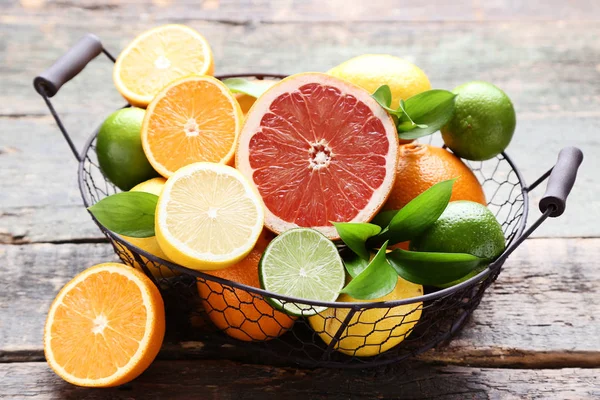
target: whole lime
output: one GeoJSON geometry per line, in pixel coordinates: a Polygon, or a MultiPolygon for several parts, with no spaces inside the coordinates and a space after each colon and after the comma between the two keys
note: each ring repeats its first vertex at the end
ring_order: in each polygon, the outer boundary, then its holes
{"type": "Polygon", "coordinates": [[[502,90],[490,83],[478,81],[473,81],[454,88],[456,94],[454,114],[452,118],[441,130],[444,142],[455,154],[464,159],[480,161],[491,159],[506,149],[512,139],[516,125],[516,117],[514,108],[510,99],[502,90]]]}
{"type": "Polygon", "coordinates": [[[111,114],[104,122],[100,128],[97,138],[96,149],[99,165],[106,178],[122,190],[129,190],[136,185],[158,175],[147,160],[142,147],[141,138],[141,128],[145,113],[143,109],[133,107],[121,109],[111,114]]]}
{"type": "MultiPolygon", "coordinates": [[[[410,249],[414,251],[457,253],[465,253],[491,260],[496,258],[505,250],[505,240],[502,228],[491,211],[481,204],[469,201],[456,201],[450,203],[436,222],[422,234],[410,242],[410,249]]],[[[479,269],[454,282],[439,287],[451,286],[469,278],[486,267],[482,265],[479,269]]]]}

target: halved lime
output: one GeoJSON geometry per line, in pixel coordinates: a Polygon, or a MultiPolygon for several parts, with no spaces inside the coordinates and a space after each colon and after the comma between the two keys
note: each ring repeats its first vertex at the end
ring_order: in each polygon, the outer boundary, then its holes
{"type": "MultiPolygon", "coordinates": [[[[266,249],[259,264],[259,278],[263,289],[285,296],[317,301],[332,302],[337,299],[345,283],[345,272],[342,260],[333,242],[316,230],[305,228],[289,229],[275,238],[266,249]]],[[[273,298],[266,299],[274,306],[292,315],[305,316],[313,315],[328,308],[283,301],[273,298]]]]}

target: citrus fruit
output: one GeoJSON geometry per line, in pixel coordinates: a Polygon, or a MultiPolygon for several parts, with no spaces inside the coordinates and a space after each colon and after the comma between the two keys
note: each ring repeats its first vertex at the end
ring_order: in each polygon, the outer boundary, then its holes
{"type": "MultiPolygon", "coordinates": [[[[374,356],[382,353],[401,343],[410,333],[421,317],[422,309],[422,302],[416,302],[410,304],[392,307],[374,308],[358,310],[351,318],[347,326],[341,334],[339,341],[335,345],[334,349],[348,355],[362,357],[374,356]]],[[[307,319],[310,325],[326,344],[329,345],[349,313],[350,308],[329,308],[307,319]]],[[[367,302],[392,301],[416,297],[423,295],[423,287],[400,278],[399,277],[395,289],[387,295],[367,302]]],[[[342,294],[337,302],[366,302],[365,300],[358,300],[346,294],[342,294]]]]}
{"type": "Polygon", "coordinates": [[[104,175],[121,190],[129,190],[139,183],[158,175],[148,161],[143,151],[140,134],[145,111],[138,108],[132,107],[118,110],[114,112],[103,122],[97,135],[96,150],[99,165],[104,175]]]}
{"type": "MultiPolygon", "coordinates": [[[[285,296],[325,302],[333,302],[338,296],[345,283],[345,270],[342,260],[334,243],[316,230],[304,228],[296,228],[284,232],[271,241],[260,260],[259,271],[260,282],[263,289],[285,296]]],[[[267,300],[277,307],[293,315],[312,315],[325,308],[294,303],[273,298],[267,300]]]]}
{"type": "Polygon", "coordinates": [[[420,194],[439,182],[450,179],[457,178],[453,186],[451,201],[460,200],[470,200],[486,205],[487,203],[480,183],[468,166],[463,163],[460,159],[448,151],[442,148],[420,143],[412,143],[399,146],[399,156],[396,171],[396,180],[384,208],[388,210],[399,210],[420,194]]]}
{"type": "MultiPolygon", "coordinates": [[[[469,201],[455,201],[449,203],[446,209],[435,223],[422,234],[410,241],[410,249],[416,251],[456,253],[467,253],[490,261],[498,257],[505,249],[505,240],[502,228],[491,211],[481,204],[469,201]]],[[[466,277],[451,284],[463,281],[472,275],[466,277]]]]}
{"type": "MultiPolygon", "coordinates": [[[[137,247],[159,258],[169,261],[169,259],[164,253],[158,244],[155,236],[142,238],[132,237],[122,235],[122,238],[137,247]]],[[[137,191],[149,193],[159,196],[166,182],[165,178],[157,177],[141,183],[129,190],[133,192],[137,191]]],[[[145,257],[140,256],[147,266],[150,272],[157,278],[165,278],[173,275],[173,271],[165,266],[160,266],[149,263],[145,257]]],[[[132,266],[140,271],[144,272],[142,267],[127,248],[123,246],[122,250],[127,253],[132,261],[132,266]]]]}
{"type": "Polygon", "coordinates": [[[240,136],[235,166],[258,188],[266,206],[265,225],[277,234],[293,227],[310,227],[318,230],[330,238],[338,238],[337,232],[330,222],[365,222],[371,220],[386,200],[394,181],[398,144],[397,132],[390,117],[365,90],[339,79],[322,73],[304,73],[291,76],[274,85],[258,99],[248,114],[240,136]]]}
{"type": "Polygon", "coordinates": [[[165,315],[163,301],[157,288],[144,274],[123,264],[107,263],[97,265],[80,273],[63,287],[50,307],[44,330],[44,350],[47,363],[62,378],[73,385],[95,387],[110,387],[124,384],[139,376],[153,361],[161,347],[165,331],[165,315]]]}
{"type": "Polygon", "coordinates": [[[259,196],[254,187],[234,168],[220,164],[202,162],[189,165],[178,170],[166,183],[157,205],[155,227],[157,240],[164,253],[173,261],[187,267],[200,270],[209,270],[225,268],[234,264],[242,259],[252,250],[263,228],[264,214],[263,206],[259,196]]]}
{"type": "Polygon", "coordinates": [[[372,93],[378,88],[383,85],[389,85],[392,95],[391,108],[398,109],[400,99],[405,100],[424,91],[432,89],[428,78],[422,70],[410,62],[404,59],[390,55],[382,54],[365,54],[348,60],[337,66],[329,70],[328,74],[344,79],[355,84],[372,93]]]}
{"type": "Polygon", "coordinates": [[[456,93],[454,113],[453,117],[441,130],[444,143],[459,157],[470,160],[487,160],[492,158],[504,151],[511,141],[516,125],[516,117],[514,108],[510,99],[501,89],[487,82],[474,81],[462,85],[454,89],[454,93],[456,93]]]}
{"type": "MultiPolygon", "coordinates": [[[[197,285],[204,309],[213,323],[231,337],[245,341],[260,341],[269,340],[279,336],[287,331],[293,325],[295,318],[275,309],[259,295],[225,285],[212,281],[199,279],[197,285]]],[[[272,236],[269,231],[264,230],[252,251],[242,260],[230,267],[216,271],[206,271],[211,275],[253,287],[260,287],[258,272],[259,261],[272,236]]]]}
{"type": "Polygon", "coordinates": [[[148,107],[142,128],[142,143],[144,151],[150,163],[163,177],[168,177],[185,165],[200,161],[227,163],[233,159],[236,143],[243,119],[243,115],[238,104],[233,95],[223,83],[211,76],[190,76],[176,81],[160,91],[148,107]]]}
{"type": "MultiPolygon", "coordinates": [[[[256,98],[247,94],[243,93],[234,93],[235,97],[239,104],[242,111],[245,116],[256,101],[256,98]]],[[[272,86],[279,81],[270,79],[265,79],[261,80],[255,79],[250,81],[254,82],[253,83],[266,89],[272,86]]]]}
{"type": "Polygon", "coordinates": [[[113,79],[117,89],[130,104],[140,107],[146,107],[160,90],[176,79],[193,74],[198,75],[212,75],[214,70],[213,56],[209,45],[203,36],[191,28],[181,25],[171,24],[152,29],[140,35],[123,50],[115,62],[113,73],[113,79]]]}

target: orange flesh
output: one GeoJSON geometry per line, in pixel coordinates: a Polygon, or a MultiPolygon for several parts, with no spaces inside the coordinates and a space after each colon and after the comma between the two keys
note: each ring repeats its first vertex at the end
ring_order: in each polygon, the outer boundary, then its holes
{"type": "MultiPolygon", "coordinates": [[[[146,151],[151,153],[150,160],[152,164],[157,163],[169,171],[173,172],[186,165],[199,161],[220,162],[230,154],[236,140],[236,113],[233,102],[233,98],[229,98],[213,82],[200,80],[190,80],[170,88],[156,103],[149,116],[147,127],[146,151]]],[[[161,169],[156,168],[164,175],[161,169]]]]}
{"type": "Polygon", "coordinates": [[[254,134],[249,143],[249,159],[255,182],[267,208],[281,219],[304,227],[321,226],[331,226],[330,221],[342,222],[351,220],[367,205],[375,190],[381,186],[386,176],[386,159],[390,144],[383,124],[364,103],[334,87],[311,82],[293,92],[283,94],[273,101],[268,112],[262,117],[260,130],[254,134]]]}
{"type": "Polygon", "coordinates": [[[88,277],[65,295],[62,303],[58,306],[50,333],[51,337],[51,346],[55,361],[70,374],[82,379],[98,379],[110,376],[129,362],[138,349],[146,329],[147,314],[139,287],[127,277],[117,273],[99,272],[88,277]]]}

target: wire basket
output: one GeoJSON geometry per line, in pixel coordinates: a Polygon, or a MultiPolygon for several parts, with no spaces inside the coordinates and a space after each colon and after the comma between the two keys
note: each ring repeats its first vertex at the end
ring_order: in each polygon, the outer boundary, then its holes
{"type": "MultiPolygon", "coordinates": [[[[181,340],[199,340],[217,346],[225,344],[233,345],[259,362],[293,364],[311,367],[365,367],[399,362],[445,342],[463,326],[468,317],[479,304],[485,291],[497,277],[506,258],[547,218],[562,215],[567,196],[573,186],[582,155],[578,149],[568,148],[561,151],[556,165],[528,187],[512,160],[505,153],[485,162],[466,162],[482,184],[490,208],[502,226],[507,245],[503,254],[479,274],[455,286],[442,290],[425,286],[423,296],[389,302],[327,303],[287,297],[209,275],[161,259],[137,247],[105,228],[92,217],[123,262],[144,272],[159,288],[164,298],[171,335],[181,340]],[[525,232],[529,204],[528,192],[550,176],[548,188],[540,204],[542,216],[525,232]],[[294,319],[266,305],[265,297],[277,299],[283,303],[292,302],[316,313],[314,317],[294,319]]],[[[87,63],[103,52],[114,61],[95,36],[89,34],[34,81],[35,88],[44,99],[79,163],[79,185],[84,204],[88,207],[119,190],[104,177],[98,165],[95,149],[96,130],[79,153],[54,109],[50,100],[60,87],[83,69],[87,63]]],[[[219,78],[250,76],[259,79],[284,77],[270,74],[238,74],[219,78]]]]}

